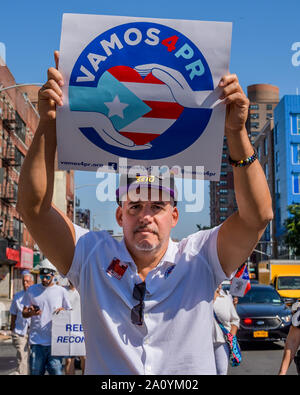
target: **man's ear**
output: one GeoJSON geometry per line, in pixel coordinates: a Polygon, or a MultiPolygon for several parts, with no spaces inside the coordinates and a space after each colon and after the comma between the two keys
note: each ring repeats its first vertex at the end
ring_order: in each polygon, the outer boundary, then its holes
{"type": "Polygon", "coordinates": [[[179,213],[177,207],[173,207],[172,218],[172,227],[175,227],[177,225],[179,217],[179,213]]]}
{"type": "Polygon", "coordinates": [[[121,206],[118,206],[117,210],[116,211],[116,219],[119,226],[122,227],[123,225],[123,211],[121,206]]]}

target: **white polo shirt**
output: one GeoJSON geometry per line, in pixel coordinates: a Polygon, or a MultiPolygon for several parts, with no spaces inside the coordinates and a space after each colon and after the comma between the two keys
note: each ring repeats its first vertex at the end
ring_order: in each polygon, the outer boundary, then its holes
{"type": "MultiPolygon", "coordinates": [[[[144,316],[144,323],[141,327],[131,323],[131,309],[139,302],[132,297],[134,285],[142,281],[137,272],[136,266],[123,241],[119,242],[111,237],[106,231],[90,232],[82,236],[77,243],[72,265],[67,276],[79,291],[81,299],[81,311],[87,351],[85,374],[152,374],[156,375],[189,374],[216,374],[212,337],[213,327],[213,297],[216,288],[226,277],[219,263],[216,244],[219,227],[198,232],[177,243],[170,240],[168,248],[161,262],[146,277],[146,290],[144,316]],[[113,259],[118,259],[124,274],[120,276],[113,272],[109,274],[107,270],[113,259]]],[[[75,225],[77,237],[79,230],[75,225]]]]}
{"type": "Polygon", "coordinates": [[[22,314],[23,309],[24,305],[23,303],[23,299],[25,292],[26,291],[22,290],[14,295],[10,309],[10,313],[14,315],[16,315],[15,327],[13,331],[15,333],[21,336],[23,336],[27,335],[29,324],[30,326],[30,318],[24,318],[22,314]]]}

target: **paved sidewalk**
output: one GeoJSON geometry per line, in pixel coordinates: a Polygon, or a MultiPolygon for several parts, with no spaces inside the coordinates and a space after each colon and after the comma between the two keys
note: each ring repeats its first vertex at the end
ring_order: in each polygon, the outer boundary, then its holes
{"type": "MultiPolygon", "coordinates": [[[[12,375],[16,369],[17,366],[16,351],[15,347],[13,346],[11,336],[0,333],[0,375],[12,375]]],[[[82,371],[78,369],[76,369],[75,374],[77,375],[81,375],[82,371]]],[[[47,371],[45,375],[48,375],[47,371]]]]}
{"type": "Polygon", "coordinates": [[[11,336],[7,336],[2,334],[0,334],[0,375],[8,375],[13,373],[17,367],[16,350],[12,343],[11,336]]]}

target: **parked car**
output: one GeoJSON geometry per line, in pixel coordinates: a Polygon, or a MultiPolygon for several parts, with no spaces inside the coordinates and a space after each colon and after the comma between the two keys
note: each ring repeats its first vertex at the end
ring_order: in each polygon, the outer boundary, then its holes
{"type": "Polygon", "coordinates": [[[238,340],[242,342],[251,341],[276,341],[283,340],[287,337],[291,323],[291,310],[288,308],[279,294],[271,285],[251,284],[251,288],[244,297],[239,297],[238,303],[236,307],[240,320],[240,327],[237,333],[238,340]]]}

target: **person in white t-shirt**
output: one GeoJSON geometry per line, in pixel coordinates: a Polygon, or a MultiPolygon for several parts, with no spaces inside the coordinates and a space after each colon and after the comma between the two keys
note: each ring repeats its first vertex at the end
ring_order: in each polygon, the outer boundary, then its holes
{"type": "MultiPolygon", "coordinates": [[[[252,252],[273,215],[271,197],[264,173],[249,139],[245,125],[248,115],[249,101],[242,90],[236,75],[229,74],[222,77],[218,86],[221,93],[220,97],[227,106],[225,128],[230,161],[233,166],[235,193],[239,210],[218,227],[193,234],[176,244],[170,238],[171,230],[178,224],[179,214],[173,187],[164,187],[160,176],[155,183],[160,192],[154,199],[146,193],[145,199],[140,196],[131,196],[127,187],[118,191],[119,206],[116,211],[116,221],[123,229],[124,237],[122,242],[118,242],[106,232],[90,232],[84,235],[68,218],[52,204],[56,146],[56,106],[63,106],[62,87],[64,83],[62,74],[58,70],[58,52],[55,52],[56,68],[48,69],[48,79],[39,92],[39,104],[40,122],[22,167],[19,183],[17,208],[30,232],[43,252],[63,275],[67,275],[80,293],[82,308],[82,318],[87,356],[85,374],[216,374],[212,336],[214,291],[222,280],[231,276],[252,252]]],[[[140,189],[148,192],[153,184],[149,178],[137,178],[126,183],[136,191],[140,189]]]]}
{"type": "Polygon", "coordinates": [[[41,280],[41,283],[31,286],[24,295],[23,302],[24,306],[23,311],[23,317],[27,318],[31,318],[31,322],[29,334],[30,354],[29,362],[31,375],[44,375],[47,370],[50,375],[62,375],[62,357],[54,356],[51,355],[51,339],[52,319],[53,315],[64,309],[71,309],[72,307],[69,301],[67,291],[63,287],[56,285],[54,281],[55,269],[48,260],[44,260],[39,271],[41,280]]]}
{"type": "MultiPolygon", "coordinates": [[[[80,312],[81,307],[80,304],[80,296],[78,292],[74,286],[71,281],[69,281],[69,285],[65,287],[68,293],[69,300],[71,304],[72,308],[72,310],[77,311],[79,312],[79,316],[81,315],[80,312]]],[[[75,373],[75,356],[65,357],[65,374],[68,375],[74,375],[75,373]]],[[[82,372],[82,374],[84,374],[85,362],[86,357],[84,356],[80,356],[80,365],[82,372]]]]}
{"type": "Polygon", "coordinates": [[[23,290],[19,292],[14,295],[10,309],[11,318],[11,322],[12,340],[13,344],[17,350],[17,368],[15,374],[23,375],[27,375],[29,370],[28,367],[28,354],[29,356],[28,347],[28,330],[30,323],[30,319],[23,317],[22,313],[24,305],[23,304],[23,299],[24,295],[27,290],[34,282],[32,274],[27,271],[23,271],[22,276],[23,290]]]}

